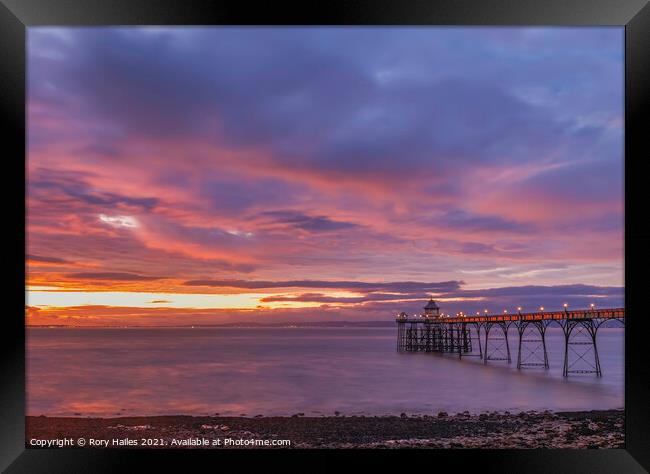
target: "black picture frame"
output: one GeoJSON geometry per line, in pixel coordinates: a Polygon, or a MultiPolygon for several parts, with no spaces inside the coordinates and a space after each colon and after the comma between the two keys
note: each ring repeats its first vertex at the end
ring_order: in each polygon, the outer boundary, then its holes
{"type": "MultiPolygon", "coordinates": [[[[25,337],[24,314],[25,266],[25,170],[25,107],[26,27],[46,25],[354,25],[537,25],[544,26],[619,25],[625,27],[625,294],[627,312],[625,338],[625,406],[626,418],[625,449],[597,450],[459,450],[407,452],[402,451],[373,451],[371,458],[382,463],[396,456],[402,469],[409,469],[409,463],[422,462],[435,469],[436,465],[459,466],[451,469],[463,471],[473,464],[483,472],[616,472],[645,472],[650,469],[650,371],[647,363],[648,317],[643,311],[650,257],[650,226],[644,204],[647,178],[642,169],[650,154],[646,124],[650,122],[650,8],[647,0],[448,0],[443,1],[335,0],[290,4],[226,0],[138,0],[0,0],[0,112],[4,122],[3,156],[11,171],[3,186],[11,193],[5,198],[8,218],[6,235],[11,245],[5,255],[8,263],[9,284],[5,286],[8,303],[2,323],[6,340],[2,347],[2,435],[0,467],[7,472],[105,472],[134,470],[132,463],[146,463],[149,472],[161,467],[187,469],[188,460],[209,462],[214,468],[223,469],[223,461],[243,463],[252,460],[291,462],[295,455],[290,451],[228,451],[174,451],[66,449],[25,449],[25,337]]],[[[302,458],[307,463],[315,465],[333,451],[319,451],[302,458]]]]}

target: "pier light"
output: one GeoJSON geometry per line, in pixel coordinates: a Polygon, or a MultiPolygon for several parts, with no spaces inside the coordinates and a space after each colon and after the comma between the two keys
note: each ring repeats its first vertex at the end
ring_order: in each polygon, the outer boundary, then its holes
{"type": "Polygon", "coordinates": [[[591,303],[590,305],[591,309],[594,309],[595,306],[594,303],[591,303]]]}
{"type": "Polygon", "coordinates": [[[518,306],[517,309],[519,312],[523,309],[522,308],[521,306],[518,306]]]}
{"type": "Polygon", "coordinates": [[[563,304],[564,308],[567,308],[569,306],[567,305],[569,304],[565,303],[563,304]]]}
{"type": "Polygon", "coordinates": [[[485,308],[484,312],[487,316],[488,313],[488,310],[486,309],[485,308]]]}
{"type": "Polygon", "coordinates": [[[544,307],[542,306],[540,306],[540,311],[544,312],[542,311],[544,311],[544,307]]]}
{"type": "Polygon", "coordinates": [[[507,310],[505,309],[503,310],[504,314],[507,314],[507,310]]]}
{"type": "Polygon", "coordinates": [[[476,315],[479,316],[480,314],[479,310],[478,312],[477,310],[476,315]]]}

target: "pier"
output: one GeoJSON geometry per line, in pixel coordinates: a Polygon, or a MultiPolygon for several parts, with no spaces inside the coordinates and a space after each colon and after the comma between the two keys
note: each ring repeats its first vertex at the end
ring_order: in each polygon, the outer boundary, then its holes
{"type": "Polygon", "coordinates": [[[587,309],[569,310],[565,303],[563,311],[545,311],[542,306],[539,311],[522,313],[519,307],[516,313],[488,314],[487,309],[484,314],[468,315],[460,313],[453,316],[441,314],[436,302],[432,298],[424,308],[424,313],[410,316],[403,312],[397,315],[397,352],[425,352],[457,354],[459,358],[468,357],[477,357],[485,363],[500,361],[512,364],[513,356],[511,352],[509,337],[515,339],[517,369],[538,368],[549,369],[549,362],[546,340],[546,331],[550,325],[555,324],[561,328],[564,336],[564,353],[563,376],[567,377],[571,374],[594,374],[599,377],[603,375],[598,354],[597,331],[609,320],[625,325],[625,308],[596,309],[593,304],[587,309]]]}

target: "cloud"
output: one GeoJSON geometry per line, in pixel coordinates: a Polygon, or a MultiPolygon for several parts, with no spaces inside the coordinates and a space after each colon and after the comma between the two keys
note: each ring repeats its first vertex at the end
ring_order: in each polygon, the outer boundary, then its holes
{"type": "Polygon", "coordinates": [[[268,211],[261,214],[262,216],[269,217],[275,222],[287,225],[294,228],[314,233],[338,231],[359,227],[353,223],[337,221],[324,216],[309,216],[300,212],[290,211],[268,211]]]}
{"type": "MultiPolygon", "coordinates": [[[[181,137],[201,137],[228,149],[263,148],[278,165],[336,175],[405,176],[417,171],[424,177],[449,173],[449,167],[465,163],[516,162],[532,150],[540,156],[568,146],[567,151],[585,147],[605,133],[604,122],[579,127],[585,112],[559,117],[538,101],[533,105],[508,89],[531,88],[531,83],[546,88],[551,77],[560,91],[567,89],[598,94],[605,86],[592,80],[599,90],[580,88],[587,76],[572,63],[575,52],[546,32],[536,41],[553,50],[554,56],[524,56],[512,54],[504,62],[502,41],[466,29],[461,36],[434,29],[388,33],[382,29],[274,29],[178,29],[167,34],[145,35],[133,29],[116,28],[100,30],[79,29],[71,34],[72,41],[59,47],[64,61],[41,58],[36,50],[31,57],[30,77],[36,98],[49,97],[47,86],[36,80],[47,67],[49,83],[59,91],[74,92],[81,115],[92,121],[107,121],[126,136],[144,136],[166,141],[181,137]],[[475,50],[458,48],[459,37],[464,45],[478,39],[492,42],[475,50]],[[396,70],[397,79],[387,83],[376,80],[377,74],[396,70]],[[356,43],[355,54],[336,47],[356,43]],[[450,63],[447,68],[432,67],[436,63],[450,63]],[[476,63],[479,50],[486,57],[476,63]]],[[[593,68],[605,69],[604,65],[585,55],[581,60],[593,68]]],[[[49,35],[45,28],[32,34],[36,38],[49,35]]],[[[613,30],[606,34],[614,38],[621,33],[613,30]]]]}
{"type": "Polygon", "coordinates": [[[40,256],[31,254],[27,254],[26,257],[28,261],[31,261],[41,263],[64,264],[68,264],[72,262],[62,258],[47,256],[40,256]]]}
{"type": "Polygon", "coordinates": [[[76,273],[70,273],[65,276],[72,279],[89,280],[99,280],[122,281],[146,281],[159,280],[165,277],[148,276],[131,273],[117,272],[80,272],[76,273]]]}
{"type": "Polygon", "coordinates": [[[138,223],[136,219],[130,216],[108,216],[104,214],[99,214],[99,220],[108,224],[115,227],[133,228],[138,227],[138,223]]]}
{"type": "Polygon", "coordinates": [[[606,296],[621,296],[623,291],[623,287],[607,287],[591,285],[577,284],[572,285],[556,285],[552,286],[530,285],[510,287],[492,288],[473,290],[460,290],[447,294],[453,296],[479,296],[483,297],[504,296],[524,296],[529,298],[551,296],[559,295],[567,297],[576,297],[593,295],[606,296]]]}
{"type": "Polygon", "coordinates": [[[129,197],[110,192],[103,192],[90,189],[90,186],[82,180],[76,179],[47,170],[38,170],[42,179],[37,178],[29,181],[30,191],[40,196],[46,194],[51,197],[54,193],[60,192],[64,195],[90,205],[100,206],[103,208],[113,208],[120,205],[147,210],[154,208],[158,202],[158,198],[150,197],[143,198],[137,197],[129,197]]]}
{"type": "Polygon", "coordinates": [[[518,233],[529,232],[534,230],[534,226],[530,224],[506,219],[496,215],[481,215],[471,214],[462,210],[457,209],[446,212],[443,216],[439,218],[438,222],[442,225],[463,230],[477,232],[504,231],[518,233]]]}
{"type": "Polygon", "coordinates": [[[410,294],[372,293],[359,297],[328,296],[320,293],[304,293],[294,296],[270,296],[259,299],[263,303],[281,302],[294,302],[325,303],[348,304],[364,303],[372,301],[395,301],[414,300],[421,301],[423,297],[422,292],[414,292],[410,294]]]}
{"type": "Polygon", "coordinates": [[[342,281],[299,280],[279,281],[257,281],[235,280],[192,280],[184,282],[184,285],[191,286],[211,286],[247,289],[301,288],[310,288],[333,289],[370,292],[375,291],[408,292],[431,292],[450,291],[459,288],[463,281],[451,281],[427,283],[423,282],[382,282],[374,283],[370,282],[342,281]]]}
{"type": "MultiPolygon", "coordinates": [[[[465,308],[469,305],[473,308],[477,305],[485,304],[503,306],[511,308],[524,304],[535,305],[547,303],[547,307],[560,306],[566,302],[576,303],[583,302],[582,306],[587,307],[586,300],[591,302],[594,298],[600,301],[616,302],[619,306],[625,290],[621,287],[605,287],[577,284],[567,285],[541,286],[537,285],[491,288],[476,290],[466,290],[459,287],[453,290],[438,292],[435,297],[456,307],[465,308]]],[[[395,283],[391,290],[399,289],[400,293],[376,293],[376,289],[372,289],[362,296],[349,297],[345,296],[331,296],[321,293],[303,293],[296,295],[275,295],[262,298],[260,301],[265,303],[280,302],[299,302],[341,304],[379,303],[394,304],[395,301],[410,307],[413,303],[420,304],[427,299],[428,295],[415,285],[407,287],[395,283]]]]}

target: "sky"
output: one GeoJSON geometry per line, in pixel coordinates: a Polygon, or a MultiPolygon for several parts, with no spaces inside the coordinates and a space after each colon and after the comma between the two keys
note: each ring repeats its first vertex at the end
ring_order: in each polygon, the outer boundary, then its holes
{"type": "Polygon", "coordinates": [[[433,296],[445,313],[544,307],[623,306],[623,29],[618,27],[544,28],[376,28],[177,28],[145,27],[55,28],[28,28],[27,324],[114,325],[171,325],[298,321],[386,320],[400,311],[417,312],[433,296]]]}

